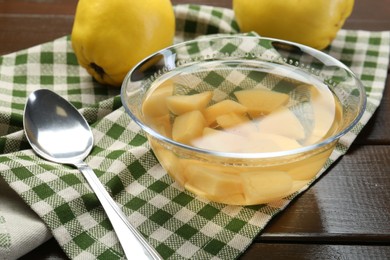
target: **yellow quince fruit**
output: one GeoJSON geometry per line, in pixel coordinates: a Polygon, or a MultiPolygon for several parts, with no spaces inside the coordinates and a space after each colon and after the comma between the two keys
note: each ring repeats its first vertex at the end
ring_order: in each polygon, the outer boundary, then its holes
{"type": "Polygon", "coordinates": [[[235,13],[236,20],[242,32],[254,31],[262,36],[287,40],[307,45],[317,49],[324,49],[329,45],[352,12],[354,0],[258,0],[233,0],[233,9],[235,13]]]}
{"type": "Polygon", "coordinates": [[[175,18],[172,4],[170,0],[79,0],[77,7],[71,37],[72,46],[76,56],[80,65],[84,67],[98,82],[115,86],[120,86],[124,78],[128,71],[144,58],[153,53],[172,44],[175,32],[175,18]]]}

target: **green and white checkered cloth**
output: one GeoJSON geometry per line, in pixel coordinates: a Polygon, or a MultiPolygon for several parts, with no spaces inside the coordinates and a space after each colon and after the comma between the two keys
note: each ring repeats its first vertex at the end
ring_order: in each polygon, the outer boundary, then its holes
{"type": "MultiPolygon", "coordinates": [[[[0,57],[0,170],[2,178],[42,219],[65,252],[71,259],[124,259],[124,253],[100,204],[79,171],[69,166],[52,163],[37,156],[30,148],[24,136],[22,121],[24,105],[28,94],[34,90],[44,88],[53,90],[78,107],[91,125],[95,139],[95,146],[86,161],[93,169],[109,192],[120,205],[132,224],[140,231],[165,259],[233,259],[239,257],[275,214],[283,210],[297,194],[271,204],[246,207],[225,205],[207,201],[186,191],[171,179],[162,168],[151,151],[144,134],[125,112],[121,105],[118,89],[102,86],[95,82],[87,72],[79,66],[72,50],[69,37],[62,37],[54,41],[0,57]]],[[[366,88],[368,99],[367,109],[358,125],[349,133],[341,139],[325,168],[335,160],[343,155],[379,105],[382,97],[389,63],[390,32],[374,32],[350,30],[341,30],[326,52],[345,63],[360,77],[366,88]]],[[[189,40],[201,35],[221,33],[234,34],[239,32],[232,10],[208,6],[190,5],[177,5],[175,9],[177,24],[176,41],[189,40]]],[[[7,219],[3,216],[0,207],[0,258],[7,258],[7,252],[14,242],[6,231],[7,219]]]]}

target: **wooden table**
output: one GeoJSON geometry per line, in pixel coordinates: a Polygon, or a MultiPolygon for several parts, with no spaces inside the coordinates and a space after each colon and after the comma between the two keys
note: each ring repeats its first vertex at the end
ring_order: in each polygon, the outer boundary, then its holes
{"type": "MultiPolygon", "coordinates": [[[[346,155],[306,192],[292,202],[282,213],[275,217],[243,255],[241,259],[286,259],[386,259],[390,258],[390,116],[390,77],[388,77],[382,104],[346,155]]],[[[0,55],[12,52],[46,42],[62,36],[70,34],[77,0],[0,0],[0,55]]],[[[390,30],[390,0],[356,0],[353,13],[343,28],[373,30],[390,30]]],[[[66,258],[54,239],[52,239],[24,257],[24,259],[57,257],[66,258]]],[[[195,3],[226,7],[231,7],[231,0],[174,0],[173,4],[184,3],[195,3]]]]}

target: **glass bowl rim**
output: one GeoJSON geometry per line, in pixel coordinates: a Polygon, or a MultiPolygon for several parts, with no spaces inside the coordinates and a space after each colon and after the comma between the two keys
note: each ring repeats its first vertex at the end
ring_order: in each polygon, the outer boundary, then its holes
{"type": "Polygon", "coordinates": [[[167,143],[181,149],[188,151],[221,158],[242,159],[280,159],[281,157],[298,155],[304,153],[318,150],[335,141],[336,141],[350,131],[361,119],[366,109],[367,98],[364,85],[354,72],[342,62],[331,56],[321,51],[308,46],[290,41],[267,37],[255,36],[231,35],[206,35],[206,37],[177,43],[155,52],[143,59],[132,68],[126,75],[122,83],[120,94],[122,104],[126,112],[137,125],[148,134],[160,141],[167,143]],[[258,152],[254,153],[240,152],[225,152],[203,149],[177,142],[161,134],[145,124],[135,115],[130,110],[127,106],[126,95],[126,86],[133,72],[146,61],[155,55],[160,54],[168,50],[189,44],[212,39],[224,39],[242,38],[255,39],[259,41],[263,40],[280,42],[297,47],[304,50],[309,50],[327,59],[329,59],[338,66],[348,72],[351,76],[355,78],[359,86],[358,87],[361,91],[361,95],[359,103],[361,104],[359,112],[351,123],[343,129],[325,139],[320,142],[294,149],[272,152],[258,152]]]}

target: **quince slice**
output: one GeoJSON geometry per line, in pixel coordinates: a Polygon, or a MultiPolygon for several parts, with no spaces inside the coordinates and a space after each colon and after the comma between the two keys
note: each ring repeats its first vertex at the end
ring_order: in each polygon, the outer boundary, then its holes
{"type": "Polygon", "coordinates": [[[210,125],[217,120],[215,119],[219,116],[233,112],[239,114],[243,114],[247,112],[247,108],[239,103],[232,100],[227,99],[214,104],[208,107],[204,110],[204,115],[209,126],[210,125]]]}
{"type": "Polygon", "coordinates": [[[260,132],[272,133],[288,137],[294,139],[299,140],[305,138],[305,130],[301,123],[292,111],[285,107],[282,107],[277,110],[265,116],[258,121],[258,127],[260,132]]]}
{"type": "Polygon", "coordinates": [[[243,188],[246,199],[247,205],[265,203],[278,199],[282,198],[288,195],[291,190],[293,183],[292,179],[286,172],[280,171],[250,171],[246,172],[242,172],[240,175],[242,179],[243,184],[243,188]]]}
{"type": "Polygon", "coordinates": [[[169,81],[162,83],[165,85],[162,85],[148,96],[144,102],[142,107],[142,111],[145,117],[158,117],[163,116],[170,113],[169,112],[165,99],[166,100],[167,97],[172,95],[173,91],[173,84],[169,81]]]}
{"type": "Polygon", "coordinates": [[[228,173],[224,173],[222,168],[216,168],[193,164],[192,164],[185,168],[186,186],[192,186],[202,191],[206,194],[213,196],[225,196],[242,193],[243,192],[240,177],[236,175],[228,173]]]}
{"type": "Polygon", "coordinates": [[[284,151],[301,148],[302,146],[294,139],[277,134],[256,132],[258,133],[252,133],[248,135],[248,141],[249,147],[245,149],[248,152],[271,152],[284,151]]]}
{"type": "Polygon", "coordinates": [[[340,103],[336,101],[333,95],[330,91],[324,91],[313,87],[310,88],[311,92],[312,105],[313,111],[313,121],[314,125],[310,135],[305,141],[306,144],[313,144],[322,140],[330,134],[337,129],[338,126],[336,118],[341,115],[337,113],[342,110],[340,103]]]}
{"type": "Polygon", "coordinates": [[[206,122],[201,112],[197,110],[193,110],[195,111],[188,112],[184,114],[177,116],[174,120],[172,128],[172,136],[173,140],[186,144],[190,144],[192,140],[202,135],[203,130],[206,125],[206,122]]]}
{"type": "Polygon", "coordinates": [[[181,159],[173,152],[167,149],[156,142],[152,141],[153,146],[152,146],[155,154],[161,164],[171,177],[181,185],[184,186],[185,180],[185,176],[183,175],[184,163],[182,163],[182,159],[181,159]]]}
{"type": "Polygon", "coordinates": [[[325,164],[331,153],[332,153],[333,149],[329,149],[306,159],[291,164],[287,164],[281,167],[281,169],[287,171],[291,177],[295,180],[304,180],[308,181],[315,177],[320,171],[325,164]]]}
{"type": "Polygon", "coordinates": [[[217,195],[215,196],[211,195],[196,187],[195,187],[188,183],[184,185],[187,190],[199,196],[215,202],[216,202],[233,205],[245,205],[246,201],[245,200],[244,194],[240,193],[227,195],[217,195]]]}
{"type": "Polygon", "coordinates": [[[171,138],[172,136],[172,125],[170,121],[170,115],[168,114],[162,116],[153,118],[146,118],[145,121],[148,124],[159,133],[166,137],[171,138]]]}
{"type": "Polygon", "coordinates": [[[167,97],[166,101],[168,109],[174,114],[176,115],[180,115],[190,111],[197,110],[201,111],[202,110],[207,106],[210,101],[212,97],[212,92],[210,91],[206,91],[208,92],[197,93],[199,94],[187,95],[176,95],[167,97]]]}
{"type": "Polygon", "coordinates": [[[230,114],[225,114],[217,117],[216,119],[217,125],[227,132],[237,134],[244,136],[257,131],[257,129],[255,125],[245,114],[229,113],[230,114]]]}
{"type": "Polygon", "coordinates": [[[203,134],[200,138],[192,140],[192,145],[204,149],[217,151],[224,152],[234,152],[238,151],[247,146],[246,142],[247,142],[246,138],[236,134],[234,134],[220,130],[213,129],[206,126],[203,130],[203,134]]]}
{"type": "Polygon", "coordinates": [[[258,88],[256,89],[252,89],[242,90],[234,92],[234,95],[237,97],[238,101],[248,109],[248,113],[253,119],[262,115],[268,114],[282,106],[288,103],[290,97],[286,94],[274,91],[269,90],[265,88],[258,88]]]}

